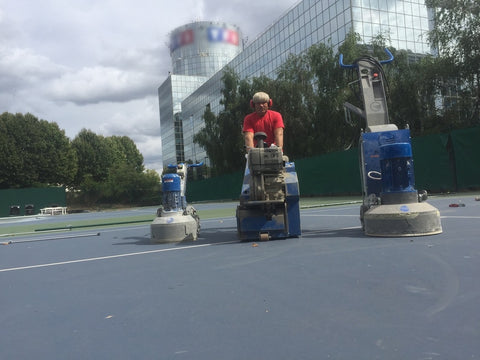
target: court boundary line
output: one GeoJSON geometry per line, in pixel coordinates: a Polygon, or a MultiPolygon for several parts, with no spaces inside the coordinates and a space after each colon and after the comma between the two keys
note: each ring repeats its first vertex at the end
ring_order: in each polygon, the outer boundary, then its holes
{"type": "Polygon", "coordinates": [[[106,260],[125,257],[142,255],[165,252],[170,251],[175,251],[198,248],[210,246],[215,245],[221,245],[228,244],[237,243],[237,241],[227,241],[229,242],[211,243],[194,245],[161,249],[152,250],[130,253],[121,254],[81,259],[64,261],[58,262],[24,266],[0,269],[0,273],[14,271],[33,269],[49,267],[79,263],[106,260]]]}

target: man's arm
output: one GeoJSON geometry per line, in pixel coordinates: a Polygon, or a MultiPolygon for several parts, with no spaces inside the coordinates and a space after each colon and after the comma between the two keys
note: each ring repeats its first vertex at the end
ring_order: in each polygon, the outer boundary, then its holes
{"type": "Polygon", "coordinates": [[[254,146],[254,140],[253,142],[254,135],[252,132],[246,131],[244,133],[244,137],[246,150],[248,153],[249,148],[253,148],[254,146]]]}
{"type": "MultiPolygon", "coordinates": [[[[275,144],[283,150],[283,135],[284,129],[282,128],[276,128],[274,131],[275,144]]],[[[252,143],[253,141],[253,133],[252,135],[252,143]]]]}

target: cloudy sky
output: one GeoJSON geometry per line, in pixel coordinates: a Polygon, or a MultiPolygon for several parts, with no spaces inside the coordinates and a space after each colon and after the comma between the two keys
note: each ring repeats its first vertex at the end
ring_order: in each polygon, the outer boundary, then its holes
{"type": "Polygon", "coordinates": [[[244,0],[177,0],[0,0],[0,113],[30,113],[41,119],[57,123],[72,140],[84,127],[100,135],[130,136],[144,157],[146,168],[161,170],[161,146],[157,89],[172,68],[168,47],[168,35],[175,28],[190,22],[207,20],[222,21],[238,25],[250,43],[299,0],[269,0],[261,2],[251,2],[247,7],[244,0]]]}

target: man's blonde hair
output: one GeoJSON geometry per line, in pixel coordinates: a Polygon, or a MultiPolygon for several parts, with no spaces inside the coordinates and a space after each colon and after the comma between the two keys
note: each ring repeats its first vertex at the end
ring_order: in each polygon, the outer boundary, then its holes
{"type": "Polygon", "coordinates": [[[264,92],[258,92],[253,95],[253,100],[252,98],[253,103],[265,103],[270,101],[270,98],[268,94],[264,92]]]}

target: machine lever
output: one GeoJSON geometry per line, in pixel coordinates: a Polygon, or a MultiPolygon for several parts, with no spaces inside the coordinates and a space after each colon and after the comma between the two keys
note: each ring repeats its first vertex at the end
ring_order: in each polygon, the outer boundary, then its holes
{"type": "MultiPolygon", "coordinates": [[[[339,63],[342,68],[355,68],[358,66],[356,62],[356,61],[352,64],[344,64],[343,60],[344,58],[343,54],[340,54],[339,59],[339,63]]],[[[392,62],[394,60],[394,56],[393,55],[388,48],[386,48],[384,49],[385,53],[390,57],[388,59],[379,61],[381,63],[379,64],[384,64],[392,62]]]]}

